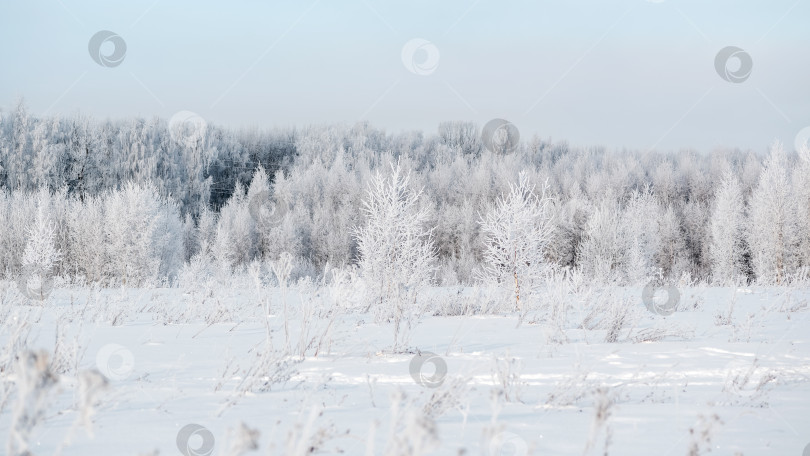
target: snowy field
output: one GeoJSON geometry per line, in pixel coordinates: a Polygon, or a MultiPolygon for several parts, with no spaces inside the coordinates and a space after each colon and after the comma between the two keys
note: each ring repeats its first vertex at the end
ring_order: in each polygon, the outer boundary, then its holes
{"type": "MultiPolygon", "coordinates": [[[[428,290],[424,314],[412,317],[400,348],[393,351],[393,323],[376,324],[374,316],[344,303],[345,291],[329,287],[168,289],[55,289],[44,305],[21,300],[16,288],[7,283],[3,293],[1,434],[8,437],[22,393],[10,393],[9,382],[26,371],[35,377],[24,406],[42,413],[27,429],[33,454],[185,455],[292,454],[473,454],[494,455],[609,454],[626,455],[739,454],[800,455],[810,440],[810,327],[807,291],[781,288],[681,288],[676,312],[666,317],[645,309],[639,288],[598,289],[547,296],[550,303],[561,298],[565,304],[508,314],[485,312],[494,290],[444,287],[428,290]],[[15,346],[42,349],[52,354],[51,374],[58,380],[45,386],[46,372],[10,370],[15,346]],[[458,316],[433,316],[439,308],[458,310],[458,316]],[[88,373],[94,368],[109,382],[88,373]]],[[[658,292],[655,303],[667,297],[658,292]]]]}
{"type": "Polygon", "coordinates": [[[810,1],[718,2],[652,0],[527,2],[442,1],[164,2],[42,1],[0,2],[0,38],[4,43],[0,91],[0,456],[311,456],[743,455],[810,456],[810,83],[808,51],[810,1]]]}

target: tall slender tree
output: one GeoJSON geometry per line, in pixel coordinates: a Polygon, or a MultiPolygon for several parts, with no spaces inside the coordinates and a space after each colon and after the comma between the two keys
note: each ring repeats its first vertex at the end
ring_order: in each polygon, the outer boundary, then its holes
{"type": "Polygon", "coordinates": [[[550,267],[545,258],[545,251],[551,240],[554,227],[552,199],[545,195],[548,187],[544,187],[540,195],[534,194],[535,187],[531,185],[527,173],[520,173],[517,184],[510,184],[510,192],[500,197],[494,206],[480,222],[485,239],[484,252],[485,263],[482,272],[483,279],[509,288],[517,311],[522,311],[525,303],[542,283],[550,267]]]}
{"type": "Polygon", "coordinates": [[[373,308],[380,319],[393,320],[395,324],[394,345],[396,349],[402,341],[399,336],[404,332],[403,323],[408,324],[415,308],[415,300],[422,288],[431,283],[436,261],[436,251],[433,244],[432,229],[425,227],[429,212],[418,205],[422,192],[410,189],[410,174],[403,172],[398,163],[387,178],[379,173],[370,182],[363,205],[367,221],[365,225],[354,230],[360,256],[359,267],[367,289],[369,308],[373,308]]]}
{"type": "Polygon", "coordinates": [[[712,278],[716,283],[725,284],[734,283],[743,276],[744,258],[744,214],[744,202],[741,186],[736,176],[728,169],[724,175],[719,188],[716,193],[710,226],[710,255],[712,278]]]}
{"type": "Polygon", "coordinates": [[[748,243],[751,249],[753,270],[759,282],[769,284],[782,284],[789,273],[793,272],[795,261],[796,224],[794,206],[790,200],[791,187],[787,169],[787,160],[781,144],[774,143],[751,199],[748,238],[748,243]]]}

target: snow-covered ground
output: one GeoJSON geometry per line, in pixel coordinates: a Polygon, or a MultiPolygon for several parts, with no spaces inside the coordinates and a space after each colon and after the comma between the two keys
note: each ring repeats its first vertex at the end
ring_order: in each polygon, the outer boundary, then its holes
{"type": "MultiPolygon", "coordinates": [[[[304,305],[325,306],[325,288],[305,296],[293,288],[287,294],[291,356],[285,356],[284,295],[277,289],[264,289],[270,308],[269,326],[262,321],[262,298],[251,289],[218,289],[206,292],[177,289],[56,289],[43,306],[24,304],[9,297],[15,290],[5,291],[0,351],[5,366],[12,366],[10,341],[53,353],[59,327],[60,345],[52,357],[65,360],[58,385],[47,396],[44,416],[31,431],[30,445],[34,455],[239,454],[254,439],[259,449],[243,454],[302,454],[314,448],[317,454],[407,454],[422,442],[427,454],[544,455],[567,454],[670,455],[694,454],[799,455],[810,442],[810,317],[807,291],[794,289],[682,288],[678,311],[667,317],[646,311],[639,288],[619,289],[624,307],[608,306],[605,315],[618,308],[626,318],[610,343],[608,317],[587,318],[606,298],[604,293],[572,295],[557,331],[547,311],[530,310],[522,320],[514,313],[436,316],[430,310],[414,323],[405,349],[392,352],[393,324],[376,322],[372,313],[334,307],[327,313],[311,312],[304,358],[298,356],[304,305]],[[98,395],[91,426],[83,426],[78,372],[96,368],[109,379],[109,387],[98,395]],[[272,349],[267,344],[267,327],[272,331],[272,349]],[[183,453],[178,447],[178,437],[188,445],[183,453]],[[70,366],[78,353],[78,370],[70,366]],[[732,295],[737,299],[729,317],[732,295]]],[[[19,395],[19,371],[0,371],[4,384],[0,431],[5,441],[10,434],[19,395]]],[[[480,301],[481,290],[444,288],[430,291],[431,302],[480,301]]]]}

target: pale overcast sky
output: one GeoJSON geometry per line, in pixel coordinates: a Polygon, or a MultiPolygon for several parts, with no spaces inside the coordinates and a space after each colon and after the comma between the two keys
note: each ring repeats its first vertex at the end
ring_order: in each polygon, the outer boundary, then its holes
{"type": "MultiPolygon", "coordinates": [[[[5,112],[22,96],[33,114],[71,114],[79,111],[97,118],[157,115],[167,119],[180,110],[194,111],[211,123],[229,126],[266,127],[368,121],[391,132],[414,129],[433,132],[442,120],[471,120],[482,124],[495,117],[513,121],[525,139],[535,134],[581,146],[670,150],[691,147],[707,152],[718,145],[762,151],[777,138],[792,147],[795,135],[810,124],[810,0],[734,1],[559,0],[553,1],[392,1],[364,0],[242,1],[156,0],[126,2],[50,0],[0,2],[0,106],[5,112]],[[113,31],[127,44],[121,64],[104,67],[91,57],[87,43],[100,30],[113,31]],[[726,46],[736,46],[752,59],[750,76],[742,82],[725,81],[714,66],[717,53],[726,46]]],[[[99,51],[101,56],[113,53],[114,43],[108,40],[99,51]]],[[[740,61],[732,57],[726,67],[732,74],[739,69],[740,61]]]]}

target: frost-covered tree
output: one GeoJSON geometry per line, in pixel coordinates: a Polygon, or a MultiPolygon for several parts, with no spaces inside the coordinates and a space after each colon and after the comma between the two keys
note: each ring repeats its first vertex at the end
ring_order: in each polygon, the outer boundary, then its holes
{"type": "Polygon", "coordinates": [[[83,277],[92,282],[98,282],[104,280],[108,271],[106,245],[107,247],[104,210],[104,202],[102,197],[87,196],[84,201],[76,200],[71,201],[70,210],[67,216],[67,222],[70,240],[67,258],[67,270],[71,275],[83,277]]]}
{"type": "Polygon", "coordinates": [[[464,154],[479,154],[482,147],[480,140],[479,130],[476,124],[469,122],[457,121],[441,122],[438,128],[438,133],[440,141],[444,144],[459,151],[464,154]]]}
{"type": "Polygon", "coordinates": [[[480,222],[485,244],[484,249],[485,263],[482,270],[482,280],[489,282],[494,282],[509,289],[515,305],[515,310],[522,311],[526,300],[531,298],[546,276],[549,266],[545,258],[545,251],[551,239],[554,227],[552,200],[546,196],[546,186],[538,197],[526,173],[520,173],[517,184],[511,184],[509,193],[500,197],[492,208],[480,222]]]}
{"type": "Polygon", "coordinates": [[[658,235],[659,247],[656,253],[656,263],[663,276],[675,280],[679,279],[683,274],[689,272],[689,264],[687,251],[681,224],[675,209],[670,204],[660,215],[660,219],[658,225],[659,230],[658,235]]]}
{"type": "MultiPolygon", "coordinates": [[[[35,189],[42,186],[66,196],[61,204],[53,193],[48,214],[57,229],[54,243],[64,254],[55,271],[95,280],[122,279],[121,258],[109,256],[129,233],[121,229],[114,238],[107,236],[107,220],[123,223],[105,210],[127,181],[141,187],[152,186],[159,197],[175,200],[181,216],[186,260],[203,252],[210,261],[214,250],[237,270],[258,256],[275,261],[283,251],[294,255],[294,275],[323,273],[327,265],[358,262],[360,255],[353,227],[366,224],[362,205],[365,183],[397,157],[403,168],[410,170],[410,187],[425,189],[419,204],[430,208],[426,225],[435,227],[433,239],[441,272],[436,277],[444,284],[473,282],[484,261],[484,242],[478,219],[503,195],[518,172],[525,171],[533,182],[546,182],[555,199],[555,231],[545,256],[547,263],[589,271],[588,278],[633,282],[660,270],[670,278],[689,274],[702,281],[711,277],[712,206],[726,168],[738,178],[743,200],[750,203],[760,180],[763,159],[759,154],[721,148],[710,154],[621,151],[617,153],[598,147],[584,149],[534,138],[524,142],[509,155],[494,154],[482,146],[479,126],[468,122],[443,122],[436,132],[388,133],[365,122],[350,126],[334,125],[267,131],[226,129],[210,124],[193,144],[173,139],[164,119],[96,120],[83,115],[42,117],[28,112],[21,101],[0,115],[0,218],[7,223],[0,230],[0,270],[7,277],[19,274],[29,226],[36,217],[35,189]],[[284,217],[273,217],[270,229],[251,234],[243,203],[268,189],[269,208],[283,207],[284,217]],[[655,196],[654,211],[644,211],[648,192],[655,196]],[[233,194],[236,189],[247,189],[248,197],[233,194]]],[[[786,237],[772,266],[768,255],[755,255],[745,248],[745,273],[749,275],[755,262],[760,273],[776,269],[772,278],[793,276],[802,268],[810,268],[810,164],[789,153],[783,160],[786,206],[791,222],[784,224],[786,237]]],[[[764,230],[776,219],[764,214],[779,205],[760,204],[747,220],[746,242],[761,237],[760,253],[775,232],[764,230]]],[[[163,263],[165,252],[155,253],[163,263]]],[[[768,198],[759,190],[757,200],[768,198]]]]}
{"type": "Polygon", "coordinates": [[[660,225],[663,218],[663,212],[655,196],[647,190],[643,192],[633,192],[621,216],[619,227],[619,237],[623,245],[623,252],[624,278],[628,284],[637,284],[648,279],[652,275],[657,272],[656,254],[661,250],[660,225]]]}
{"type": "Polygon", "coordinates": [[[709,242],[710,238],[709,227],[709,221],[711,212],[711,208],[708,201],[706,202],[692,200],[678,205],[678,209],[679,217],[681,222],[683,239],[686,245],[686,252],[688,256],[688,260],[694,277],[708,278],[710,275],[710,263],[709,242]]]}
{"type": "Polygon", "coordinates": [[[32,225],[37,209],[36,197],[27,192],[16,191],[12,192],[0,192],[0,217],[4,222],[0,231],[0,268],[12,277],[16,277],[21,269],[21,258],[28,242],[28,229],[32,225]]]}
{"type": "Polygon", "coordinates": [[[796,264],[795,248],[797,227],[795,217],[795,207],[791,199],[791,186],[787,171],[787,160],[781,144],[777,143],[771,147],[771,151],[760,177],[759,182],[751,197],[748,241],[751,251],[753,269],[758,281],[767,284],[782,284],[788,274],[792,273],[796,264]]]}
{"type": "Polygon", "coordinates": [[[623,259],[623,246],[619,230],[620,223],[619,218],[619,209],[616,203],[608,198],[594,209],[588,219],[584,232],[584,236],[577,253],[580,268],[583,274],[596,282],[607,282],[617,278],[620,273],[623,259]]]}
{"type": "Polygon", "coordinates": [[[221,210],[217,225],[212,252],[221,265],[230,268],[246,265],[257,256],[257,246],[256,223],[250,215],[249,204],[241,184],[237,183],[236,188],[232,196],[221,210]]]}
{"type": "Polygon", "coordinates": [[[659,164],[654,170],[651,177],[653,186],[652,190],[662,203],[670,203],[677,199],[682,190],[683,184],[675,173],[672,162],[669,159],[659,164]]]}
{"type": "Polygon", "coordinates": [[[193,219],[190,213],[187,213],[183,220],[182,232],[183,242],[183,253],[182,257],[184,262],[188,261],[198,252],[200,248],[197,237],[197,229],[193,219]]]}
{"type": "MultiPolygon", "coordinates": [[[[370,182],[363,204],[367,224],[354,230],[360,256],[359,266],[362,278],[366,286],[368,306],[374,309],[379,319],[394,319],[398,333],[401,321],[409,316],[405,313],[414,311],[416,296],[421,289],[430,284],[435,266],[436,256],[431,230],[425,226],[428,216],[427,210],[418,206],[421,193],[410,188],[410,173],[404,173],[398,163],[387,178],[379,173],[370,182]]],[[[395,346],[399,343],[395,334],[395,346]]]]}
{"type": "Polygon", "coordinates": [[[54,125],[56,121],[50,120],[41,120],[33,130],[32,137],[32,157],[29,169],[29,185],[39,187],[54,188],[57,166],[61,148],[57,145],[50,144],[49,131],[54,125]]]}
{"type": "Polygon", "coordinates": [[[571,196],[565,203],[556,204],[555,227],[552,240],[549,246],[547,257],[554,263],[564,267],[574,268],[578,263],[578,254],[584,235],[589,213],[589,207],[586,201],[578,196],[571,196]]]}
{"type": "Polygon", "coordinates": [[[217,214],[207,208],[203,208],[200,212],[196,227],[196,236],[195,243],[197,246],[197,254],[211,255],[210,254],[215,241],[217,222],[217,214]]]}
{"type": "Polygon", "coordinates": [[[26,170],[31,166],[31,161],[32,157],[31,150],[31,129],[36,124],[35,119],[32,118],[25,107],[23,100],[19,100],[12,116],[12,124],[10,145],[10,149],[7,157],[3,157],[3,166],[8,169],[7,176],[10,188],[17,188],[21,189],[30,188],[26,178],[27,174],[26,170]]]}
{"type": "Polygon", "coordinates": [[[113,192],[106,198],[104,208],[108,266],[110,277],[128,284],[155,281],[174,276],[182,263],[183,248],[182,223],[177,206],[173,201],[160,197],[154,187],[147,185],[143,186],[129,183],[120,190],[113,192]]]}
{"type": "MultiPolygon", "coordinates": [[[[44,299],[45,295],[49,290],[43,288],[44,282],[49,278],[62,255],[55,245],[56,228],[48,216],[47,211],[48,197],[47,190],[42,189],[39,194],[36,217],[32,225],[28,230],[28,241],[22,256],[23,281],[35,281],[39,283],[39,287],[33,287],[39,294],[38,299],[44,299]]],[[[26,288],[31,291],[30,284],[25,283],[26,288]]]]}
{"type": "Polygon", "coordinates": [[[710,225],[711,238],[710,243],[710,254],[712,277],[714,281],[721,284],[734,283],[742,277],[744,264],[744,235],[745,231],[744,206],[744,200],[741,187],[738,179],[731,171],[727,171],[724,175],[716,194],[710,225]]]}
{"type": "Polygon", "coordinates": [[[266,171],[260,165],[253,175],[247,194],[248,211],[253,221],[255,227],[257,246],[257,253],[261,256],[265,256],[270,248],[269,232],[278,222],[279,208],[271,204],[270,197],[269,181],[266,171]]]}
{"type": "Polygon", "coordinates": [[[810,145],[804,144],[798,152],[799,156],[799,162],[793,173],[793,193],[796,206],[797,232],[799,238],[797,252],[798,260],[806,271],[810,269],[810,145]]]}

